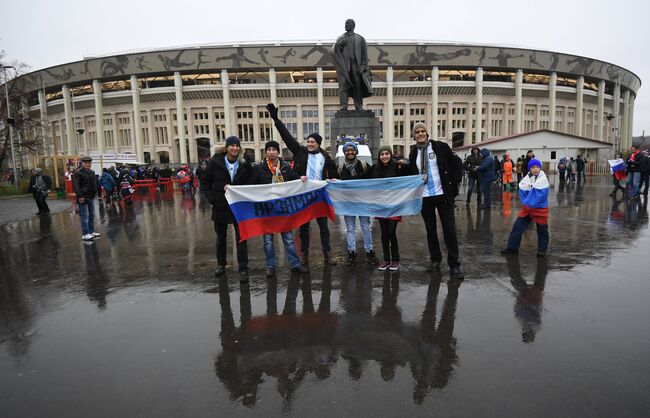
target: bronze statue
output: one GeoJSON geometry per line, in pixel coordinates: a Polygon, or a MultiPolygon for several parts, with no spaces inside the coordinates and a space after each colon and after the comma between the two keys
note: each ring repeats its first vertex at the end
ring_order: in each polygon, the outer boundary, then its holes
{"type": "Polygon", "coordinates": [[[365,39],[360,35],[354,33],[355,23],[351,18],[345,21],[345,27],[346,33],[338,37],[332,49],[332,53],[339,83],[339,94],[341,110],[347,110],[349,97],[352,96],[356,110],[363,110],[363,98],[368,97],[372,95],[371,74],[368,65],[368,60],[367,45],[365,39]]]}

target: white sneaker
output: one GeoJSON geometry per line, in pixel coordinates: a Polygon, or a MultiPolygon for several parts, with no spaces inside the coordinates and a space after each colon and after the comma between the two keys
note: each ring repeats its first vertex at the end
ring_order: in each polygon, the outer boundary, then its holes
{"type": "Polygon", "coordinates": [[[94,232],[90,234],[94,237],[98,237],[102,235],[101,234],[97,232],[94,232]]]}
{"type": "Polygon", "coordinates": [[[82,240],[86,241],[91,240],[94,238],[92,234],[84,234],[86,235],[82,235],[82,240]]]}

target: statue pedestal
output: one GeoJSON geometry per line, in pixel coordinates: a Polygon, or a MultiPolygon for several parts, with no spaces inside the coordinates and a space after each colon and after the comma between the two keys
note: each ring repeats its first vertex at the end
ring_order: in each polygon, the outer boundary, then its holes
{"type": "Polygon", "coordinates": [[[341,137],[341,135],[357,137],[362,136],[367,139],[373,160],[377,158],[377,151],[380,145],[381,139],[381,125],[379,119],[375,117],[373,112],[369,110],[348,110],[344,111],[342,110],[337,112],[331,120],[331,131],[330,135],[331,141],[331,154],[334,159],[337,148],[336,140],[341,137]]]}

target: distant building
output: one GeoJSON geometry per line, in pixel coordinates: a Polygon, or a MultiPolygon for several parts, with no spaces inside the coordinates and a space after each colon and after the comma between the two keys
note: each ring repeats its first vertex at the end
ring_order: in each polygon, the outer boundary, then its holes
{"type": "MultiPolygon", "coordinates": [[[[337,81],[330,53],[330,42],[247,43],[128,52],[85,59],[33,72],[17,80],[24,92],[19,110],[35,119],[43,120],[43,126],[22,134],[46,136],[42,155],[59,155],[121,153],[137,153],[137,160],[156,163],[176,163],[195,162],[208,157],[211,145],[222,143],[228,135],[239,135],[249,157],[260,160],[264,142],[278,137],[264,105],[270,101],[279,104],[281,118],[298,138],[318,130],[327,140],[330,135],[330,119],[338,109],[337,81]]],[[[396,154],[405,154],[412,143],[411,128],[415,122],[425,122],[432,136],[446,139],[455,149],[499,137],[541,130],[552,130],[612,144],[618,114],[621,146],[627,147],[632,141],[634,103],[641,81],[635,74],[616,65],[595,59],[549,51],[485,45],[408,41],[402,42],[372,41],[367,44],[375,94],[363,103],[382,121],[382,143],[392,146],[396,154]]]]}

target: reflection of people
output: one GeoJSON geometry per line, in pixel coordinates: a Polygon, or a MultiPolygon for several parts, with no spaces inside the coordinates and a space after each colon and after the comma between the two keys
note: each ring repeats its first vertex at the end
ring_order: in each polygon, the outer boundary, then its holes
{"type": "Polygon", "coordinates": [[[91,168],[92,158],[84,156],[81,160],[82,165],[79,169],[75,171],[72,177],[73,187],[76,196],[79,209],[82,232],[82,240],[88,241],[100,236],[100,234],[94,231],[94,198],[97,193],[97,180],[94,172],[91,168]]]}
{"type": "Polygon", "coordinates": [[[363,98],[371,96],[373,94],[371,82],[371,76],[368,64],[367,45],[364,38],[354,32],[355,24],[354,20],[348,18],[345,23],[345,27],[346,33],[338,37],[332,49],[337,76],[339,84],[339,95],[341,110],[347,110],[349,97],[352,96],[356,110],[363,110],[363,98]]]}
{"type": "Polygon", "coordinates": [[[106,275],[102,270],[99,258],[99,254],[96,245],[84,245],[85,258],[87,273],[88,274],[86,282],[86,293],[90,300],[97,303],[98,308],[102,309],[106,307],[106,297],[108,293],[108,279],[106,275]]]}
{"type": "Polygon", "coordinates": [[[543,294],[546,278],[548,271],[548,265],[545,258],[538,258],[534,282],[531,286],[522,278],[521,269],[518,257],[509,257],[507,261],[508,274],[510,275],[512,284],[517,292],[514,309],[515,318],[519,321],[522,329],[522,340],[525,344],[533,342],[541,327],[541,320],[543,309],[543,294]]]}
{"type": "Polygon", "coordinates": [[[52,181],[50,177],[44,174],[41,168],[35,168],[29,184],[28,188],[28,192],[31,192],[38,208],[36,215],[50,215],[50,210],[46,202],[47,197],[52,185],[52,181]]]}

